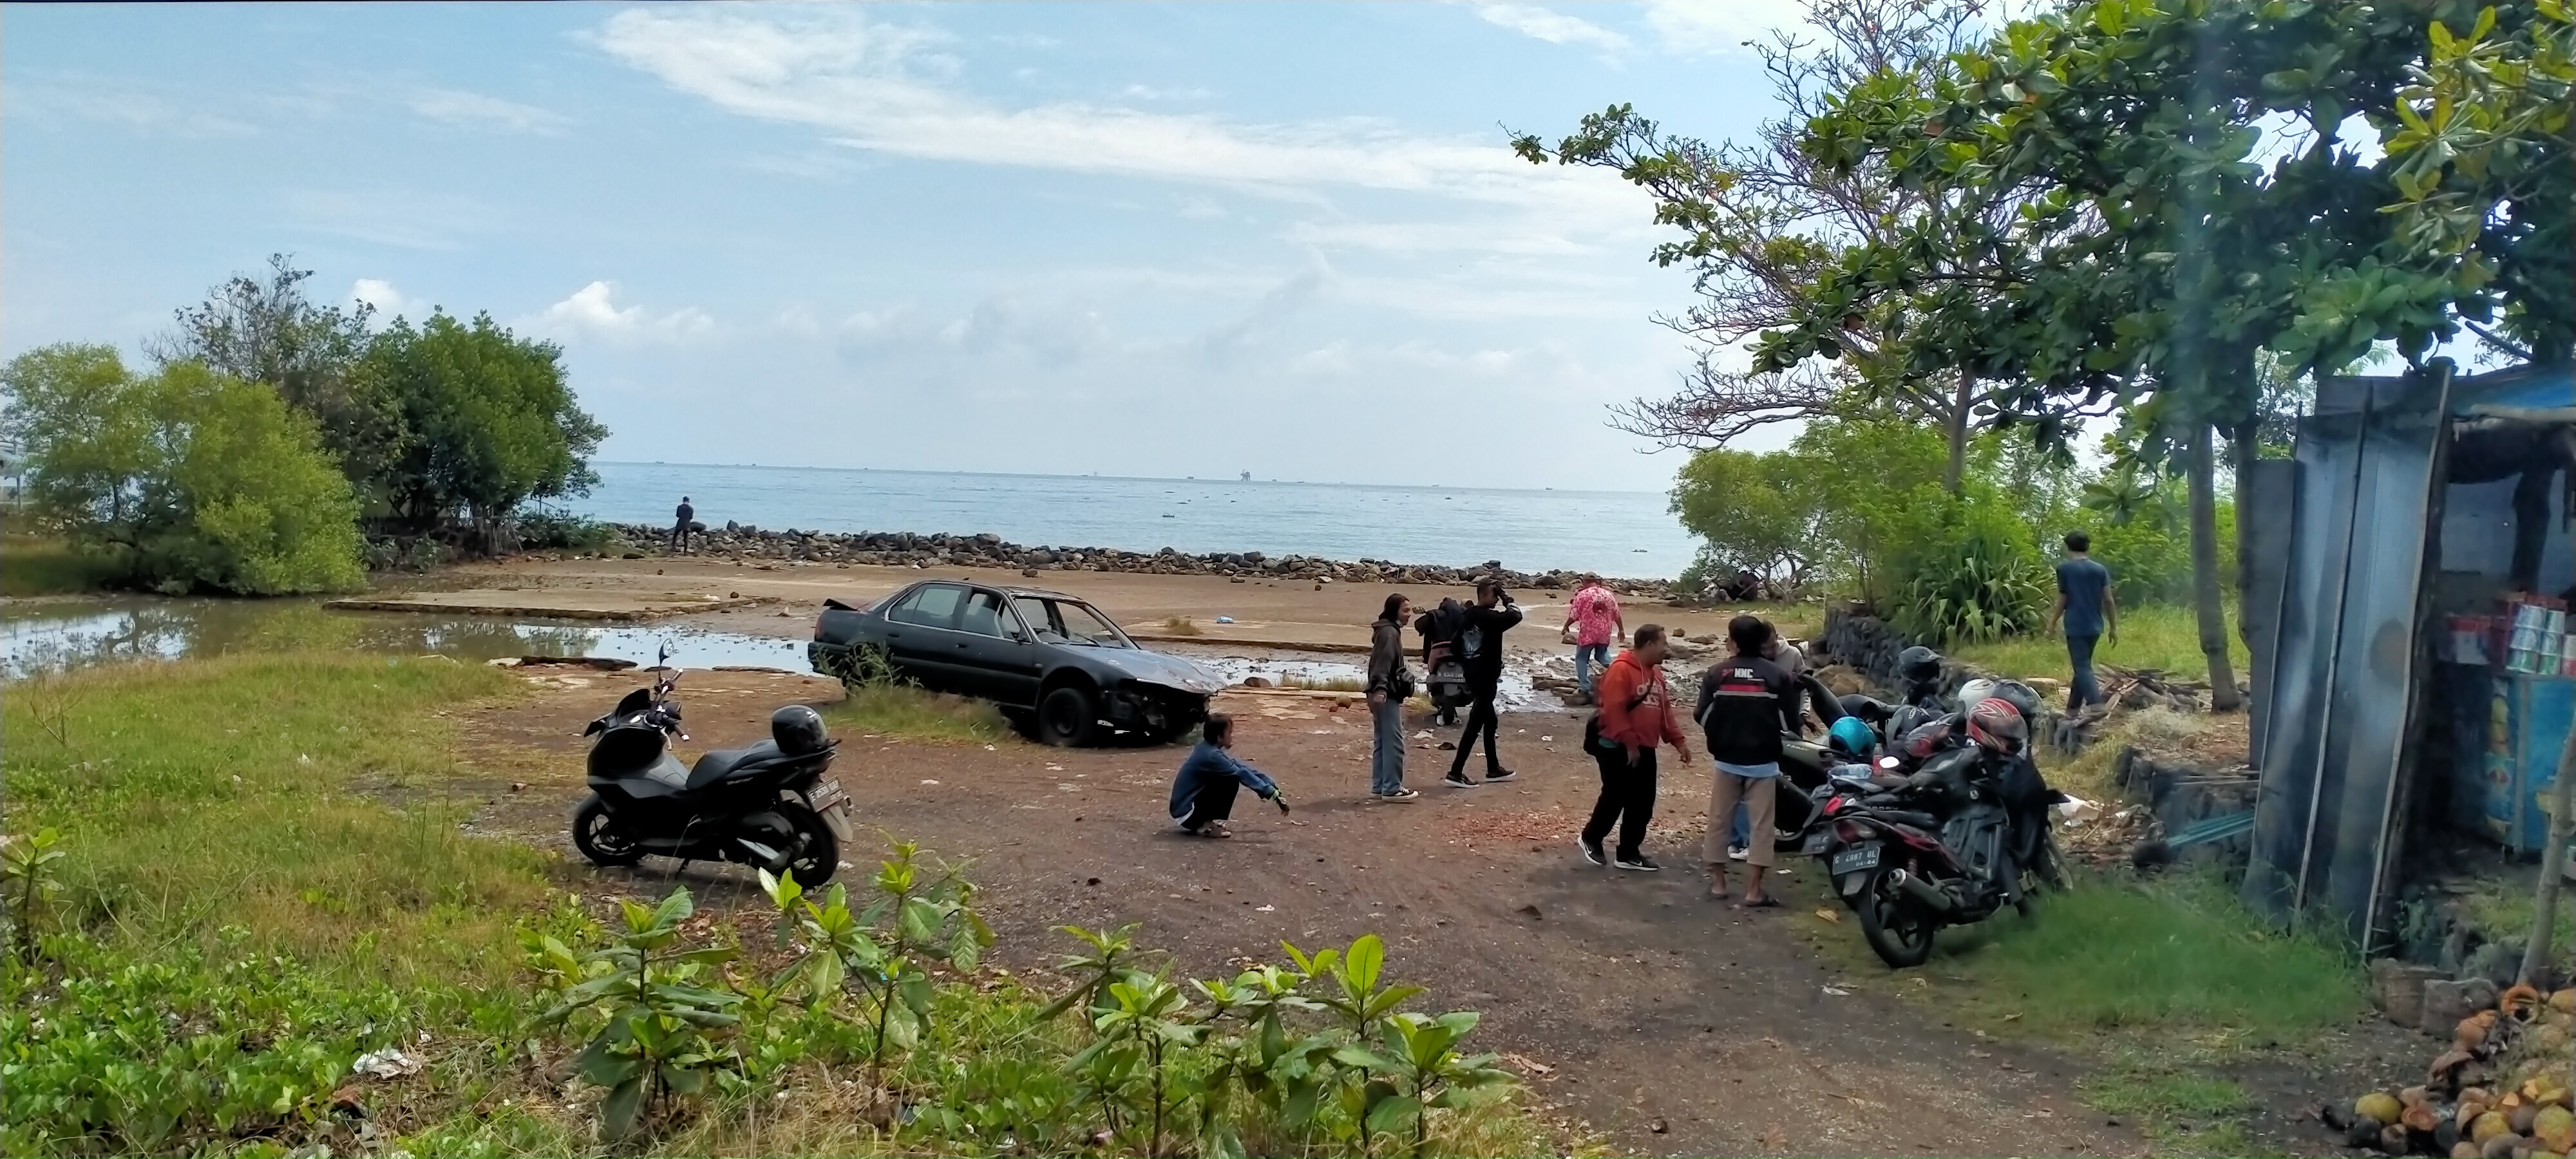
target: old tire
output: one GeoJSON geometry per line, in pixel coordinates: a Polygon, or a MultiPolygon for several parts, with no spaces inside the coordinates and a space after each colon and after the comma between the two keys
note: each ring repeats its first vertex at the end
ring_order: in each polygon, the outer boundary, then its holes
{"type": "Polygon", "coordinates": [[[632,866],[641,860],[644,852],[623,831],[601,797],[595,792],[587,795],[577,808],[572,819],[572,837],[577,850],[592,863],[603,866],[632,866]]]}
{"type": "Polygon", "coordinates": [[[839,868],[838,842],[828,824],[815,812],[798,805],[783,804],[778,811],[801,838],[799,850],[789,858],[786,869],[802,889],[811,890],[827,884],[839,868]]]}
{"type": "Polygon", "coordinates": [[[1894,885],[1891,866],[1872,870],[1855,903],[1864,937],[1882,960],[1895,969],[1916,967],[1928,959],[1937,925],[1935,917],[1894,885]]]}
{"type": "Polygon", "coordinates": [[[1094,743],[1098,733],[1098,706],[1090,693],[1079,687],[1068,686],[1055,689],[1042,699],[1038,714],[1038,734],[1041,742],[1060,747],[1080,747],[1094,743]]]}

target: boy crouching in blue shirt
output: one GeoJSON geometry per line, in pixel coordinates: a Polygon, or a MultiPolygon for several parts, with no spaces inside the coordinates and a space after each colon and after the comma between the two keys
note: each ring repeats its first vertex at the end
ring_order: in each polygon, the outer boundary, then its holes
{"type": "Polygon", "coordinates": [[[1226,824],[1239,788],[1250,787],[1257,796],[1274,802],[1283,815],[1291,809],[1273,779],[1230,755],[1233,722],[1228,714],[1211,714],[1205,723],[1201,739],[1179,768],[1169,805],[1170,812],[1184,834],[1217,838],[1233,837],[1226,824]]]}

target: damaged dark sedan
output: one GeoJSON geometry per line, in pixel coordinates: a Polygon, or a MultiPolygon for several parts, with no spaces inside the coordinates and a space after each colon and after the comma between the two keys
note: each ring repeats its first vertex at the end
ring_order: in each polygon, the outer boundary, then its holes
{"type": "Polygon", "coordinates": [[[1077,597],[1056,592],[955,581],[924,581],[863,607],[827,599],[807,654],[814,671],[852,684],[890,676],[928,689],[991,700],[1023,731],[1050,744],[1076,746],[1098,743],[1116,731],[1136,733],[1157,742],[1174,740],[1206,720],[1210,698],[1225,685],[1220,677],[1190,660],[1142,649],[1107,616],[1077,597]]]}

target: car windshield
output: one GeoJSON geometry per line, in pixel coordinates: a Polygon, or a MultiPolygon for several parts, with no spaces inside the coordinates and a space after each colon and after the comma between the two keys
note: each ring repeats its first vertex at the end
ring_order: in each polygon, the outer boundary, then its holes
{"type": "Polygon", "coordinates": [[[1130,648],[1134,646],[1115,624],[1087,605],[1071,600],[1051,600],[1068,642],[1114,648],[1130,648]]]}

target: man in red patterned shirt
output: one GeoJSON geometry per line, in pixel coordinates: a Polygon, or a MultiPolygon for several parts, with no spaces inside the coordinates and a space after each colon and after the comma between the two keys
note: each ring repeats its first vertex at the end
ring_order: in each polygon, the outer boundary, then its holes
{"type": "Polygon", "coordinates": [[[1608,666],[1613,645],[1625,635],[1624,618],[1615,595],[1604,585],[1598,574],[1586,573],[1579,582],[1577,591],[1569,602],[1566,628],[1575,643],[1574,664],[1582,703],[1594,702],[1594,665],[1608,666]]]}

